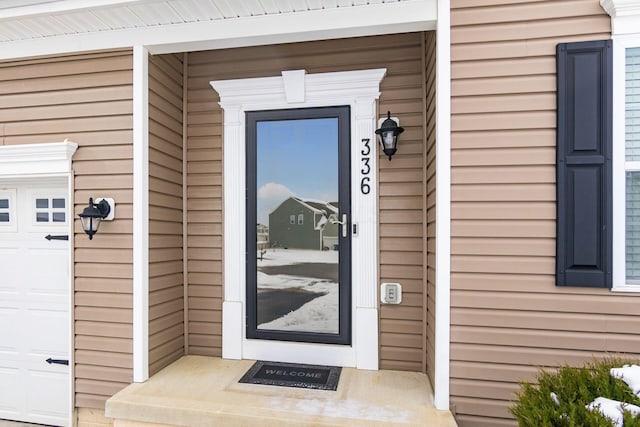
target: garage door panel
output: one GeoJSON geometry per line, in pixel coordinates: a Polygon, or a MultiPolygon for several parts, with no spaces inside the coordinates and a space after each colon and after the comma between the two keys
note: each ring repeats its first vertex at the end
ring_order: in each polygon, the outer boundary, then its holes
{"type": "MultiPolygon", "coordinates": [[[[15,285],[14,279],[18,274],[21,267],[20,262],[20,249],[10,242],[2,241],[0,244],[0,260],[2,260],[2,274],[3,278],[1,288],[5,288],[9,285],[5,281],[11,281],[15,285]]],[[[0,229],[0,236],[6,237],[7,232],[0,229]]]]}
{"type": "Polygon", "coordinates": [[[33,415],[46,416],[51,416],[65,418],[65,406],[67,399],[63,396],[69,393],[69,384],[65,374],[41,370],[28,370],[26,385],[30,391],[27,396],[26,407],[28,412],[33,415]]]}
{"type": "MultiPolygon", "coordinates": [[[[4,328],[0,328],[0,361],[6,357],[4,353],[11,353],[18,352],[19,343],[21,340],[20,335],[12,332],[15,330],[14,327],[4,328]]],[[[20,311],[16,308],[12,307],[0,307],[0,325],[15,325],[20,311]]],[[[7,302],[11,305],[12,301],[5,301],[3,296],[3,303],[7,302]]],[[[4,367],[4,364],[0,363],[0,368],[4,367]]],[[[15,297],[13,302],[14,304],[16,299],[15,297]]]]}
{"type": "Polygon", "coordinates": [[[29,309],[35,313],[44,313],[48,312],[55,313],[61,313],[66,316],[68,316],[68,296],[59,295],[36,292],[32,292],[24,296],[24,299],[29,301],[29,309]]]}
{"type": "Polygon", "coordinates": [[[17,367],[18,361],[13,361],[13,367],[10,363],[2,362],[2,364],[11,365],[0,368],[0,384],[4,384],[0,389],[0,418],[8,418],[10,419],[17,415],[22,405],[21,400],[24,393],[23,389],[24,385],[21,381],[20,369],[17,367]]]}
{"type": "Polygon", "coordinates": [[[67,313],[51,311],[40,311],[30,310],[27,320],[26,332],[32,339],[28,348],[29,352],[37,353],[46,355],[55,353],[67,356],[69,349],[69,340],[67,336],[62,337],[59,331],[68,329],[68,320],[67,313]]]}

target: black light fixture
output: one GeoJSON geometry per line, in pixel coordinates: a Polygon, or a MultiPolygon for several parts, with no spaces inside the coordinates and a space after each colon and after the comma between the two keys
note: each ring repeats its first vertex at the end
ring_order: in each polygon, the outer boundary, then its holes
{"type": "Polygon", "coordinates": [[[391,119],[390,112],[388,110],[388,117],[385,119],[380,128],[375,131],[383,151],[390,159],[397,152],[397,141],[398,135],[404,131],[404,128],[398,126],[398,124],[395,120],[391,119]]]}
{"type": "Polygon", "coordinates": [[[80,217],[83,229],[92,241],[93,235],[97,233],[101,221],[109,216],[112,211],[111,204],[104,198],[95,204],[93,198],[89,198],[89,204],[78,217],[80,217]]]}

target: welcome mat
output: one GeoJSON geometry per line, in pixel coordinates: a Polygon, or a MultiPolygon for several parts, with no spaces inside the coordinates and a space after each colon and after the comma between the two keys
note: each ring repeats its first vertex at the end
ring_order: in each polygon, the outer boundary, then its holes
{"type": "Polygon", "coordinates": [[[324,366],[261,361],[257,361],[238,382],[244,383],[268,385],[292,387],[336,391],[341,371],[341,367],[324,366]]]}

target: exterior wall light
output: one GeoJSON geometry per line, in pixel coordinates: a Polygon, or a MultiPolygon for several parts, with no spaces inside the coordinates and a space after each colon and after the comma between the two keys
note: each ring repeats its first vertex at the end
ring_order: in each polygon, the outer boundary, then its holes
{"type": "Polygon", "coordinates": [[[114,211],[115,204],[113,199],[105,198],[98,198],[94,204],[94,198],[89,198],[89,205],[79,215],[83,229],[92,241],[93,235],[97,233],[100,224],[102,220],[111,220],[114,218],[115,210],[114,211]]]}
{"type": "Polygon", "coordinates": [[[381,127],[375,131],[382,149],[389,159],[397,152],[397,141],[398,135],[404,131],[404,128],[398,126],[397,122],[391,118],[389,110],[388,113],[388,117],[382,123],[381,127]]]}

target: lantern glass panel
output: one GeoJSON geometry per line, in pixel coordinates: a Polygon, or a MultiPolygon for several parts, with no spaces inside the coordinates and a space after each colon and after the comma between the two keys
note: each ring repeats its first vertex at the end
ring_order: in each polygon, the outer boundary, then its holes
{"type": "Polygon", "coordinates": [[[82,226],[85,231],[90,231],[97,232],[100,224],[101,219],[98,217],[81,217],[82,226]]]}
{"type": "Polygon", "coordinates": [[[395,148],[396,144],[396,138],[398,138],[394,135],[394,131],[384,131],[386,132],[382,132],[382,141],[384,148],[395,148]]]}

